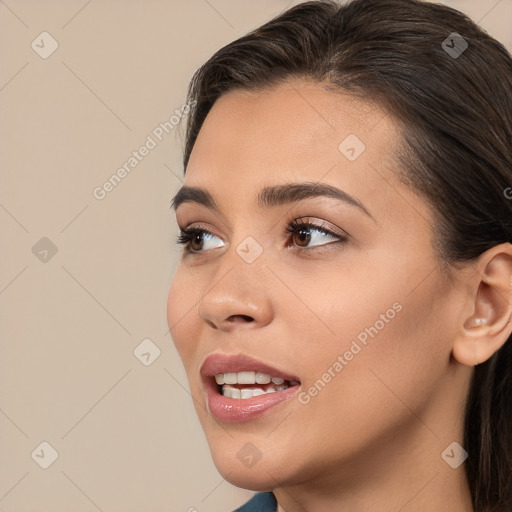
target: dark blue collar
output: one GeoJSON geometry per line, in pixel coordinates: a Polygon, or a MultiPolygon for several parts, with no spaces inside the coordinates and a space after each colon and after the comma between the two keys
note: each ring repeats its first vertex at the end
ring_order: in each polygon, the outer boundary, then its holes
{"type": "Polygon", "coordinates": [[[235,512],[277,512],[277,502],[272,492],[256,493],[249,501],[234,511],[235,512]]]}

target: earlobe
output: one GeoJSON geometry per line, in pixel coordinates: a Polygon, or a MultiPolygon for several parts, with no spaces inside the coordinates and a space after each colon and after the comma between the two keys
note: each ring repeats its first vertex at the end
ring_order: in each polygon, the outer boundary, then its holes
{"type": "Polygon", "coordinates": [[[474,366],[482,363],[489,359],[508,339],[512,331],[512,244],[506,243],[494,247],[482,254],[474,264],[474,283],[467,289],[472,295],[471,305],[472,309],[469,315],[462,320],[458,335],[453,344],[452,355],[459,363],[469,366],[474,366]]]}

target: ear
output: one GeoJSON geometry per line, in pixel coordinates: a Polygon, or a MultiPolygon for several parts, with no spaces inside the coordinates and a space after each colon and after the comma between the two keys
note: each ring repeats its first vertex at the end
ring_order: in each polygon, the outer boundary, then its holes
{"type": "Polygon", "coordinates": [[[503,346],[511,334],[512,330],[512,244],[504,243],[493,247],[479,256],[471,265],[474,271],[469,281],[468,291],[471,295],[470,306],[471,311],[463,315],[452,350],[453,357],[462,364],[469,366],[473,366],[484,362],[503,346]]]}

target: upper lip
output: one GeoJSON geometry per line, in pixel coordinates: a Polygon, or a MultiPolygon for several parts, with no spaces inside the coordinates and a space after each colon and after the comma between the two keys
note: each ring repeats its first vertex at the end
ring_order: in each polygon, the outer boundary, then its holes
{"type": "Polygon", "coordinates": [[[300,382],[300,379],[292,374],[274,367],[268,364],[251,357],[244,354],[226,354],[217,352],[209,355],[204,361],[200,370],[201,377],[211,377],[219,374],[228,373],[234,373],[246,371],[251,371],[264,373],[274,377],[279,377],[289,381],[296,381],[300,382]]]}

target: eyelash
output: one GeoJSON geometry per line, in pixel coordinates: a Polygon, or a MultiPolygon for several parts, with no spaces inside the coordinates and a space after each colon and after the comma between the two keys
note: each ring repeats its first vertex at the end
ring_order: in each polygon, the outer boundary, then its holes
{"type": "MultiPolygon", "coordinates": [[[[339,239],[338,241],[311,247],[310,249],[297,246],[296,247],[300,249],[310,250],[317,247],[320,248],[326,245],[341,243],[346,242],[347,237],[342,236],[335,233],[334,232],[319,225],[304,221],[294,220],[289,223],[286,229],[286,233],[290,235],[298,234],[302,231],[317,231],[339,239]]],[[[199,254],[205,251],[195,251],[190,248],[190,245],[192,241],[196,236],[206,234],[214,236],[210,231],[197,227],[180,229],[180,233],[177,238],[176,243],[183,246],[183,252],[190,254],[199,254]]]]}

